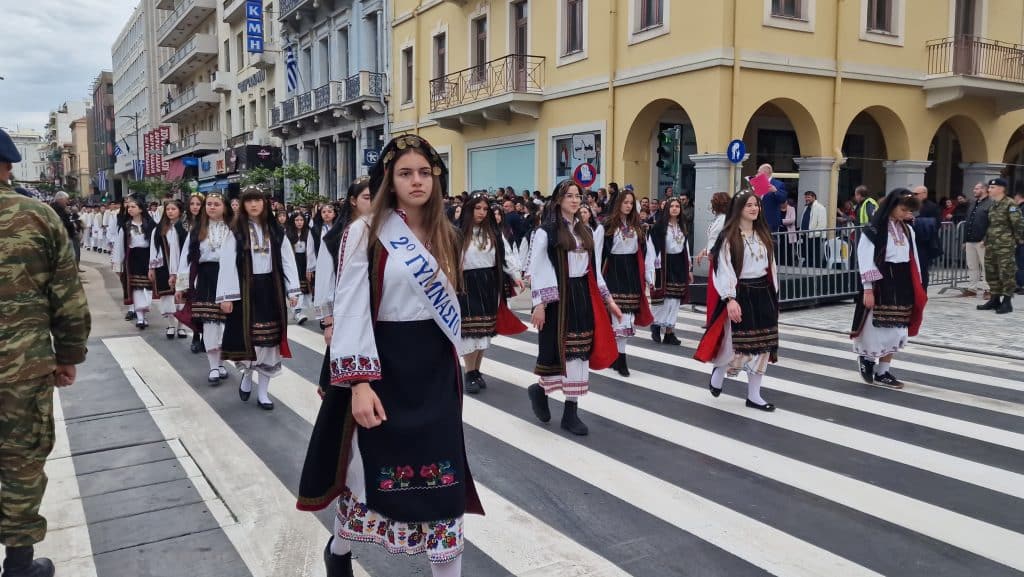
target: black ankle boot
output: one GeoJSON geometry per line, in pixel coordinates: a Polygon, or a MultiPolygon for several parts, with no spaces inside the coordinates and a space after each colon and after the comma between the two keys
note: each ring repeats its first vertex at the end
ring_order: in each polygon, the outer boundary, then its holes
{"type": "Polygon", "coordinates": [[[341,555],[336,555],[331,552],[330,548],[334,538],[332,537],[325,548],[324,557],[327,577],[354,577],[351,552],[341,555]]]}
{"type": "Polygon", "coordinates": [[[993,294],[989,300],[985,303],[981,305],[977,305],[977,310],[994,310],[998,308],[1001,304],[1000,299],[1000,295],[993,294]]]}
{"type": "Polygon", "coordinates": [[[680,345],[681,341],[676,337],[674,333],[666,333],[662,341],[665,345],[680,345]]]}
{"type": "Polygon", "coordinates": [[[615,367],[617,371],[621,376],[628,377],[630,376],[625,353],[620,353],[618,358],[616,362],[617,366],[615,367]]]}
{"type": "Polygon", "coordinates": [[[478,380],[480,375],[479,371],[468,371],[465,376],[464,381],[464,389],[466,393],[473,394],[478,394],[481,389],[480,384],[478,380]]]}
{"type": "Polygon", "coordinates": [[[55,573],[55,568],[52,562],[46,558],[33,559],[35,549],[31,546],[23,547],[10,547],[6,547],[6,558],[3,564],[3,575],[7,577],[53,577],[55,573]]]}
{"type": "Polygon", "coordinates": [[[656,343],[661,343],[662,341],[661,330],[660,326],[656,325],[651,325],[651,334],[652,340],[656,343]]]}
{"type": "Polygon", "coordinates": [[[578,436],[586,436],[589,431],[588,427],[578,418],[578,403],[575,401],[566,401],[564,404],[564,409],[560,427],[578,436]]]}
{"type": "Polygon", "coordinates": [[[550,421],[551,415],[547,396],[542,386],[538,383],[534,383],[528,387],[528,395],[531,401],[532,408],[535,415],[541,422],[546,423],[550,421]]]}
{"type": "Polygon", "coordinates": [[[999,306],[996,311],[997,314],[1005,314],[1009,313],[1013,311],[1012,302],[1012,295],[1004,295],[999,306]]]}

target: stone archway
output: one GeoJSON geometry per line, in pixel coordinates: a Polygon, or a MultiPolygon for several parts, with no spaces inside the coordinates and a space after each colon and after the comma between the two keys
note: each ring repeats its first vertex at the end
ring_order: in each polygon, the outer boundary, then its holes
{"type": "Polygon", "coordinates": [[[751,158],[744,165],[744,175],[752,175],[760,164],[768,163],[773,165],[776,172],[797,172],[797,166],[793,159],[802,156],[817,157],[823,154],[820,132],[810,112],[800,102],[787,98],[777,98],[765,102],[754,111],[746,121],[743,138],[751,158]]]}
{"type": "Polygon", "coordinates": [[[624,165],[624,180],[620,185],[633,184],[640,196],[660,196],[667,183],[659,180],[655,169],[657,141],[657,134],[662,128],[673,125],[681,125],[683,138],[682,151],[683,176],[680,190],[674,192],[678,194],[685,193],[690,195],[694,193],[694,173],[693,164],[689,156],[697,151],[697,138],[693,124],[684,108],[675,101],[668,99],[656,99],[643,106],[634,116],[624,143],[622,158],[624,165]]]}
{"type": "Polygon", "coordinates": [[[951,198],[956,194],[972,188],[975,180],[983,180],[991,175],[993,165],[988,164],[988,156],[987,143],[983,132],[974,120],[964,115],[954,115],[939,124],[933,134],[927,150],[927,160],[931,163],[925,171],[923,179],[932,199],[951,198]]]}
{"type": "Polygon", "coordinates": [[[901,118],[889,108],[878,105],[864,108],[851,119],[845,131],[841,151],[845,161],[839,170],[838,187],[838,200],[840,207],[844,200],[851,199],[853,191],[858,185],[865,185],[874,194],[883,196],[888,189],[886,161],[908,159],[910,152],[909,136],[901,118]]]}

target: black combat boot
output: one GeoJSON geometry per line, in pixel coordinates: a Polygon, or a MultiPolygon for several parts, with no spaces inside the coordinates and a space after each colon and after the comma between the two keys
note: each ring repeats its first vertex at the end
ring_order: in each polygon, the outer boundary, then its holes
{"type": "Polygon", "coordinates": [[[662,343],[661,328],[657,325],[651,325],[651,334],[652,340],[656,343],[662,343]]]}
{"type": "Polygon", "coordinates": [[[981,305],[977,305],[977,310],[994,310],[1000,307],[1000,295],[992,294],[990,299],[985,303],[981,305]]]}
{"type": "Polygon", "coordinates": [[[478,381],[479,375],[479,371],[467,371],[464,380],[464,388],[466,393],[473,394],[478,394],[482,390],[478,381]]]}
{"type": "Polygon", "coordinates": [[[3,575],[7,577],[53,577],[55,573],[55,568],[52,562],[46,558],[41,558],[33,560],[34,550],[32,546],[22,547],[8,547],[6,549],[6,558],[3,564],[3,575]]]}
{"type": "Polygon", "coordinates": [[[680,345],[681,341],[675,336],[674,332],[666,333],[662,341],[665,345],[680,345]]]}
{"type": "Polygon", "coordinates": [[[538,383],[534,383],[528,387],[528,395],[531,401],[532,409],[535,415],[541,422],[546,423],[550,421],[551,417],[548,398],[542,386],[538,383]]]}
{"type": "Polygon", "coordinates": [[[324,557],[327,577],[354,577],[351,551],[343,555],[337,555],[332,553],[330,548],[334,537],[332,537],[325,548],[324,557]]]}
{"type": "Polygon", "coordinates": [[[1012,295],[1004,295],[1001,302],[996,312],[998,314],[1007,314],[1013,311],[1012,302],[1012,295]]]}
{"type": "Polygon", "coordinates": [[[589,432],[588,427],[578,418],[578,403],[575,401],[566,401],[564,404],[564,409],[560,427],[575,435],[582,436],[586,436],[589,432]]]}
{"type": "Polygon", "coordinates": [[[617,372],[622,376],[629,377],[630,373],[628,367],[625,353],[620,353],[618,358],[614,367],[617,372]]]}

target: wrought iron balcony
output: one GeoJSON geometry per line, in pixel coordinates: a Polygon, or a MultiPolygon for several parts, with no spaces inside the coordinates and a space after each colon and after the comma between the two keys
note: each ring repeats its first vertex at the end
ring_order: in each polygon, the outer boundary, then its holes
{"type": "Polygon", "coordinates": [[[353,119],[362,117],[368,112],[383,114],[384,107],[380,100],[386,89],[386,74],[365,71],[361,71],[341,81],[332,81],[315,89],[283,101],[271,113],[271,129],[277,131],[293,128],[299,130],[303,129],[303,121],[308,118],[313,118],[314,122],[318,122],[317,116],[330,111],[335,118],[353,119]],[[294,123],[290,128],[288,123],[294,123]]]}
{"type": "Polygon", "coordinates": [[[464,124],[477,125],[484,120],[493,119],[507,120],[511,112],[537,118],[544,85],[545,58],[541,56],[511,54],[506,56],[434,79],[430,81],[430,116],[445,127],[455,129],[464,124]]]}
{"type": "Polygon", "coordinates": [[[281,0],[278,21],[284,21],[294,14],[301,10],[311,8],[316,4],[315,0],[281,0]]]}
{"type": "Polygon", "coordinates": [[[281,112],[280,108],[276,106],[270,110],[270,124],[271,128],[279,126],[281,122],[281,112]]]}
{"type": "Polygon", "coordinates": [[[995,101],[996,109],[1001,113],[1024,108],[1024,46],[971,36],[956,36],[927,42],[928,69],[924,87],[927,94],[927,104],[929,108],[970,96],[989,98],[995,101]]]}
{"type": "Polygon", "coordinates": [[[183,0],[159,27],[157,32],[158,46],[178,48],[193,34],[204,20],[216,11],[216,0],[183,0]]]}
{"type": "Polygon", "coordinates": [[[253,138],[253,131],[247,131],[226,139],[226,148],[234,148],[248,144],[253,138]]]}

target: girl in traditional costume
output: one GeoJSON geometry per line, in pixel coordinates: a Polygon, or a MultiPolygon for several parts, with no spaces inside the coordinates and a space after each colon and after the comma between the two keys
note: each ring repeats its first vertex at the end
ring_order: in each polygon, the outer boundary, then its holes
{"type": "Polygon", "coordinates": [[[210,192],[205,199],[205,209],[202,213],[198,225],[193,227],[188,236],[184,258],[180,258],[180,267],[176,277],[177,287],[176,301],[183,303],[188,299],[193,330],[201,332],[209,364],[208,382],[213,386],[217,385],[229,375],[222,363],[221,352],[225,316],[216,301],[222,248],[231,234],[228,223],[231,219],[230,207],[221,192],[210,192]]]}
{"type": "Polygon", "coordinates": [[[326,390],[301,477],[299,509],[320,510],[340,495],[333,536],[324,553],[329,577],[352,576],[350,540],[377,543],[390,553],[427,554],[434,577],[461,576],[464,513],[482,513],[465,455],[462,424],[461,387],[458,352],[461,342],[458,294],[460,256],[456,232],[444,216],[442,193],[446,184],[446,170],[438,153],[420,136],[398,136],[386,146],[372,172],[371,187],[377,189],[370,216],[354,220],[343,235],[332,320],[345,330],[333,331],[331,346],[331,384],[326,390]]]}
{"type": "Polygon", "coordinates": [[[295,307],[300,293],[299,275],[290,242],[271,214],[269,200],[259,187],[247,186],[240,195],[242,209],[232,222],[232,231],[222,247],[216,294],[216,300],[226,317],[222,348],[223,359],[234,361],[243,373],[239,388],[240,399],[245,402],[249,399],[255,379],[258,406],[264,410],[273,410],[274,405],[269,396],[270,379],[282,371],[282,359],[291,357],[287,340],[288,306],[295,307]]]}
{"type": "Polygon", "coordinates": [[[317,261],[323,240],[335,226],[338,221],[337,217],[340,211],[338,205],[334,203],[326,203],[315,210],[309,230],[307,242],[307,269],[300,269],[300,273],[306,276],[310,286],[314,288],[314,299],[315,297],[315,278],[317,261]]]}
{"type": "MultiPolygon", "coordinates": [[[[187,235],[192,234],[192,230],[197,230],[199,226],[205,203],[205,197],[202,193],[194,192],[190,194],[187,206],[187,211],[182,220],[182,224],[185,231],[186,235],[182,240],[187,240],[187,235]]],[[[191,317],[192,329],[192,340],[190,349],[193,354],[197,354],[203,350],[202,335],[202,321],[197,317],[191,317]]],[[[183,245],[183,251],[179,259],[179,264],[187,255],[188,242],[183,245]]],[[[176,273],[178,269],[173,269],[176,273]]]]}
{"type": "Polygon", "coordinates": [[[153,283],[149,276],[150,250],[150,241],[152,233],[156,226],[146,209],[134,198],[125,199],[126,215],[120,224],[114,237],[111,258],[112,265],[115,272],[121,273],[121,279],[124,303],[132,308],[137,327],[141,330],[149,326],[145,317],[151,307],[153,283]]]}
{"type": "Polygon", "coordinates": [[[526,328],[508,308],[506,298],[515,294],[515,287],[523,288],[517,263],[510,260],[511,249],[493,216],[487,196],[481,194],[473,197],[464,205],[460,224],[463,283],[459,299],[462,316],[462,349],[466,370],[465,391],[475,395],[487,386],[479,369],[485,352],[489,347],[491,338],[498,334],[512,335],[524,332],[526,328]]]}
{"type": "MultiPolygon", "coordinates": [[[[293,250],[296,266],[300,276],[300,287],[301,293],[298,298],[298,302],[293,311],[296,324],[303,325],[308,319],[304,311],[311,302],[312,287],[310,282],[314,278],[306,273],[310,266],[308,259],[309,254],[308,245],[309,233],[305,216],[302,212],[297,211],[285,219],[287,224],[283,227],[286,232],[286,236],[293,250]]],[[[280,219],[276,219],[279,224],[280,219]]]]}
{"type": "Polygon", "coordinates": [[[620,324],[624,316],[612,297],[599,268],[596,256],[600,252],[590,228],[576,218],[582,199],[580,187],[567,179],[556,185],[548,211],[549,221],[536,231],[531,244],[530,269],[533,308],[532,322],[539,332],[539,349],[534,373],[540,377],[539,382],[529,386],[528,393],[534,414],[542,422],[550,422],[551,416],[547,395],[561,390],[566,398],[560,427],[577,435],[588,435],[588,428],[578,417],[578,401],[589,389],[589,369],[602,370],[612,365],[618,357],[609,311],[620,324]]]}
{"type": "Polygon", "coordinates": [[[689,287],[693,281],[686,227],[682,220],[682,205],[679,197],[666,200],[659,214],[659,218],[651,230],[651,238],[656,258],[655,280],[652,289],[652,303],[655,322],[652,326],[651,332],[654,342],[670,345],[678,345],[682,342],[675,336],[674,331],[680,305],[688,299],[689,287]]]}
{"type": "Polygon", "coordinates": [[[891,371],[893,356],[906,345],[909,337],[918,334],[927,297],[922,284],[914,230],[908,223],[921,205],[909,189],[899,188],[890,192],[880,205],[859,240],[857,251],[862,287],[857,299],[851,335],[862,378],[869,384],[875,383],[894,388],[902,388],[902,384],[891,371]]]}
{"type": "Polygon", "coordinates": [[[175,297],[176,287],[176,276],[180,267],[179,258],[187,235],[182,222],[183,204],[177,200],[169,200],[165,204],[160,221],[152,232],[150,247],[150,277],[160,302],[160,310],[167,323],[166,334],[167,339],[173,339],[176,333],[179,338],[187,338],[187,334],[175,317],[178,307],[175,297]]]}
{"type": "Polygon", "coordinates": [[[775,406],[761,398],[760,387],[768,365],[777,361],[778,341],[778,286],[772,246],[772,237],[763,214],[760,198],[750,191],[743,191],[734,197],[722,231],[710,253],[714,270],[714,282],[719,298],[707,330],[698,347],[695,358],[714,365],[709,386],[712,396],[719,397],[726,376],[734,377],[742,370],[746,371],[748,379],[747,407],[773,412],[775,406]]]}
{"type": "Polygon", "coordinates": [[[655,269],[655,250],[650,238],[646,233],[636,208],[636,199],[632,190],[625,190],[617,196],[611,212],[605,221],[601,258],[602,273],[612,297],[623,313],[622,319],[613,322],[618,352],[618,357],[612,367],[623,376],[629,376],[626,349],[628,339],[635,334],[634,326],[648,326],[654,322],[647,296],[647,287],[653,285],[655,269]]]}

